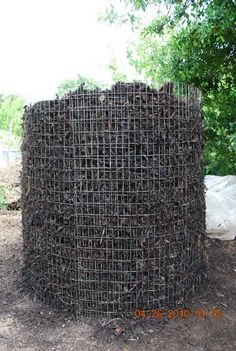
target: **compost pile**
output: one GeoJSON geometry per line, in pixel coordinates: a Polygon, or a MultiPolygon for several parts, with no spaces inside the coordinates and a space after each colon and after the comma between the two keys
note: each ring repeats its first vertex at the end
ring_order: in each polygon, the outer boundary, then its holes
{"type": "Polygon", "coordinates": [[[39,102],[28,108],[24,116],[24,138],[22,148],[23,166],[22,181],[23,233],[26,284],[31,292],[47,302],[66,307],[81,314],[107,314],[116,316],[130,314],[137,308],[148,309],[179,305],[202,284],[204,272],[203,237],[205,226],[205,213],[202,159],[202,132],[199,91],[191,87],[169,83],[165,85],[158,91],[142,83],[117,83],[109,89],[86,90],[83,85],[60,99],[39,102]]]}

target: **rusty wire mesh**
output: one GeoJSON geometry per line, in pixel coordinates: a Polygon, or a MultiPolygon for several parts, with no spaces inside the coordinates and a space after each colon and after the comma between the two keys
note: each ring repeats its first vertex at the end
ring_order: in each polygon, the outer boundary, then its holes
{"type": "Polygon", "coordinates": [[[179,305],[201,285],[204,270],[203,237],[205,226],[205,213],[202,158],[201,93],[197,89],[181,84],[168,83],[159,90],[153,89],[143,83],[117,83],[107,90],[87,90],[82,86],[60,99],[39,102],[28,108],[24,116],[24,136],[22,148],[23,164],[22,178],[23,232],[25,267],[24,273],[30,290],[44,300],[86,315],[128,315],[138,308],[159,308],[179,305]]]}

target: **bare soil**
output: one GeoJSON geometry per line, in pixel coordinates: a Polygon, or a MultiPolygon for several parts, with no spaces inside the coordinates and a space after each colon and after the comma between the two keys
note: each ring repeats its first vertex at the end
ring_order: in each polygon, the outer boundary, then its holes
{"type": "Polygon", "coordinates": [[[236,350],[235,332],[236,328],[236,306],[235,302],[236,288],[235,278],[236,270],[236,241],[222,242],[218,240],[207,239],[207,247],[209,258],[209,268],[208,272],[209,278],[208,287],[199,297],[187,302],[186,307],[190,308],[190,317],[170,320],[162,318],[141,318],[129,320],[75,319],[63,311],[58,312],[40,302],[31,300],[22,290],[21,277],[22,260],[21,251],[21,215],[19,211],[0,211],[0,218],[0,299],[1,303],[0,310],[0,351],[7,351],[96,351],[120,350],[127,351],[135,350],[188,351],[223,351],[236,350]],[[201,313],[198,319],[194,314],[195,309],[206,309],[206,317],[201,313]],[[215,317],[211,315],[214,308],[219,309],[223,316],[215,317]]]}

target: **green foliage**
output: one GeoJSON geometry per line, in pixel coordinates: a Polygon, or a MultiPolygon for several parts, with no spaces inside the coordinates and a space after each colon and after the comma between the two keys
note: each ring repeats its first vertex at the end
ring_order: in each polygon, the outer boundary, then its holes
{"type": "Polygon", "coordinates": [[[118,65],[115,59],[116,58],[112,58],[110,62],[107,67],[108,67],[109,71],[110,69],[112,73],[112,80],[116,82],[126,81],[127,78],[125,74],[121,73],[118,67],[118,65]]]}
{"type": "Polygon", "coordinates": [[[236,173],[236,60],[236,0],[194,0],[190,1],[174,0],[157,0],[153,1],[127,0],[124,1],[138,10],[141,8],[144,12],[150,6],[162,6],[162,12],[149,25],[142,29],[139,44],[128,51],[130,62],[136,67],[137,71],[154,82],[161,83],[167,80],[178,81],[188,83],[200,88],[204,92],[203,109],[204,113],[206,173],[211,173],[221,175],[236,173]]]}
{"type": "Polygon", "coordinates": [[[19,136],[21,135],[22,127],[22,120],[24,101],[20,96],[12,95],[10,95],[5,97],[1,96],[0,97],[0,129],[7,131],[16,135],[19,136]]]}
{"type": "Polygon", "coordinates": [[[138,1],[123,0],[123,7],[122,4],[122,0],[118,5],[116,0],[107,0],[107,7],[104,13],[100,15],[98,19],[101,21],[107,22],[112,25],[125,25],[130,24],[133,30],[138,30],[140,26],[140,18],[148,3],[148,1],[136,0],[138,1]],[[125,8],[125,13],[121,10],[125,8]]]}
{"type": "Polygon", "coordinates": [[[86,78],[83,76],[79,74],[76,79],[66,80],[62,81],[60,85],[58,86],[57,93],[59,97],[61,97],[67,93],[76,89],[82,84],[84,84],[84,87],[88,89],[94,89],[100,86],[99,85],[99,84],[94,81],[94,80],[86,78]]]}
{"type": "Polygon", "coordinates": [[[5,187],[1,186],[0,187],[0,210],[3,209],[7,208],[6,207],[6,191],[5,187]]]}
{"type": "Polygon", "coordinates": [[[110,4],[109,8],[106,9],[105,14],[99,16],[99,20],[101,21],[110,22],[108,23],[113,24],[117,22],[119,18],[118,12],[116,10],[113,4],[110,4]]]}
{"type": "Polygon", "coordinates": [[[206,173],[222,175],[231,174],[236,174],[236,109],[235,105],[236,97],[236,88],[221,90],[217,93],[210,93],[206,94],[204,106],[204,119],[206,147],[205,149],[206,173]]]}

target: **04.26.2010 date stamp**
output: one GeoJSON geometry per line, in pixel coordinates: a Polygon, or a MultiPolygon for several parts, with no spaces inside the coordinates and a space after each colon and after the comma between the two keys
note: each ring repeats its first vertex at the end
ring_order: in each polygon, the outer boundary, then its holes
{"type": "Polygon", "coordinates": [[[206,319],[207,317],[214,318],[222,318],[224,314],[222,310],[218,308],[214,308],[211,310],[207,310],[204,308],[197,308],[192,311],[188,308],[183,308],[185,309],[149,309],[151,310],[145,309],[138,309],[133,312],[133,316],[136,318],[154,318],[159,319],[166,318],[170,320],[172,319],[181,318],[191,318],[191,317],[199,319],[206,319]]]}

